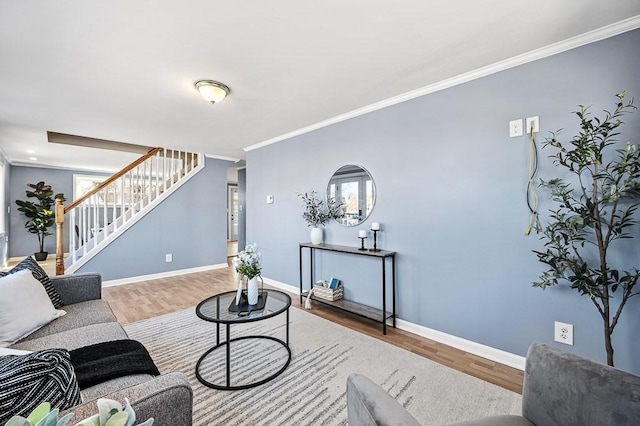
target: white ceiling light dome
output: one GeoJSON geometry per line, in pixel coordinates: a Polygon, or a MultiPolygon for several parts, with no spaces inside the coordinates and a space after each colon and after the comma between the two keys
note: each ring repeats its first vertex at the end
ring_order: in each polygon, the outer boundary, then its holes
{"type": "Polygon", "coordinates": [[[199,92],[204,99],[213,104],[217,103],[222,102],[225,98],[230,92],[229,87],[222,83],[216,81],[210,80],[200,80],[195,83],[195,87],[199,92]]]}

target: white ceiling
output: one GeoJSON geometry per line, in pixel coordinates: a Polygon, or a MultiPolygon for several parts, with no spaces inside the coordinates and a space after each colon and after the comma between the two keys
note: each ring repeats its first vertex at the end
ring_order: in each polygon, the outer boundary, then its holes
{"type": "Polygon", "coordinates": [[[155,0],[56,0],[0,1],[0,147],[13,164],[53,165],[82,169],[115,170],[132,160],[132,155],[46,143],[46,130],[137,144],[192,150],[225,157],[242,158],[244,148],[419,88],[639,15],[639,0],[499,0],[412,0],[281,0],[277,1],[155,0]],[[230,86],[232,93],[222,104],[210,105],[201,98],[192,85],[201,78],[218,80],[230,86]]]}

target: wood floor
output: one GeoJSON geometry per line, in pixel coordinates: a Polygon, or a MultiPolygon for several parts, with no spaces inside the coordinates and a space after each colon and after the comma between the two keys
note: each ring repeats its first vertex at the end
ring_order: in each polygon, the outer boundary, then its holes
{"type": "MultiPolygon", "coordinates": [[[[236,289],[238,277],[231,267],[216,270],[154,280],[133,284],[103,288],[103,298],[109,301],[119,321],[123,323],[129,323],[195,306],[203,299],[217,293],[236,289]]],[[[519,370],[491,361],[398,329],[389,328],[386,336],[382,334],[378,323],[315,303],[309,312],[373,337],[405,349],[424,357],[518,393],[522,391],[523,372],[519,370]]],[[[291,294],[292,306],[301,309],[298,295],[291,294]]]]}

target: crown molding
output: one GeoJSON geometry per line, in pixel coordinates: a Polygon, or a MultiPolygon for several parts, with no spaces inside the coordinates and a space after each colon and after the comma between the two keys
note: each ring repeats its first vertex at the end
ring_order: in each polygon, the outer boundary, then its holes
{"type": "Polygon", "coordinates": [[[462,84],[531,62],[551,56],[614,36],[636,29],[640,27],[640,15],[632,17],[547,46],[462,74],[441,81],[349,112],[320,122],[267,140],[244,148],[245,153],[251,151],[307,133],[372,112],[416,98],[462,84]]]}
{"type": "Polygon", "coordinates": [[[207,158],[222,160],[228,161],[237,162],[241,161],[241,159],[236,157],[223,156],[211,154],[206,154],[205,152],[204,156],[207,158]]]}
{"type": "Polygon", "coordinates": [[[14,165],[13,164],[10,159],[6,152],[4,151],[2,147],[0,147],[0,155],[4,160],[4,161],[10,165],[14,165]]]}
{"type": "Polygon", "coordinates": [[[18,161],[13,162],[9,162],[11,166],[22,167],[38,168],[71,171],[87,172],[104,173],[111,174],[116,173],[119,169],[103,169],[95,168],[73,167],[61,165],[61,166],[46,164],[29,163],[18,161]]]}

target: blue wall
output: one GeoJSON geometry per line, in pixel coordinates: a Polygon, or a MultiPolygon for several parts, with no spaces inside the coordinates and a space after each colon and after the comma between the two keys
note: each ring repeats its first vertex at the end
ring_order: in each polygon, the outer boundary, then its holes
{"type": "MultiPolygon", "coordinates": [[[[309,230],[301,218],[302,208],[296,193],[313,189],[323,192],[332,173],[344,164],[359,164],[372,173],[377,189],[377,201],[370,219],[359,227],[345,228],[333,223],[325,227],[325,242],[356,246],[358,229],[369,229],[372,221],[382,222],[381,247],[398,252],[398,314],[404,320],[523,356],[531,342],[542,342],[598,360],[605,361],[601,319],[590,301],[563,285],[543,291],[530,287],[544,269],[531,250],[542,248],[538,235],[524,236],[529,217],[525,199],[528,163],[528,142],[526,137],[508,138],[508,121],[539,114],[542,128],[537,137],[539,145],[549,133],[563,127],[566,138],[577,131],[577,121],[571,113],[578,104],[593,105],[594,113],[613,106],[614,95],[623,90],[640,99],[640,29],[380,110],[247,153],[247,243],[257,242],[264,257],[263,276],[293,285],[298,285],[298,242],[309,241],[309,230]],[[553,343],[553,320],[574,323],[575,347],[553,343]],[[265,196],[275,195],[275,204],[266,205],[265,196]]],[[[336,276],[344,281],[349,297],[376,305],[379,295],[379,267],[369,260],[324,253],[319,256],[319,279],[336,276]]],[[[640,374],[640,342],[635,332],[640,325],[640,297],[630,301],[614,335],[616,366],[640,374]]],[[[621,139],[640,142],[640,112],[629,118],[621,139]]],[[[636,243],[619,252],[621,262],[638,267],[639,247],[636,243]]],[[[558,175],[544,151],[541,155],[540,178],[548,179],[558,175]]],[[[546,193],[541,191],[541,213],[553,207],[546,193]]]]}
{"type": "Polygon", "coordinates": [[[221,160],[206,158],[205,168],[182,186],[96,256],[80,268],[79,272],[100,272],[105,280],[111,280],[226,263],[227,255],[226,239],[227,231],[227,172],[230,162],[221,160]],[[165,262],[165,255],[169,253],[173,254],[173,262],[169,263],[165,262]]]}

